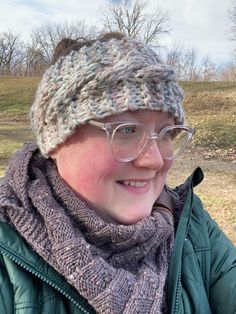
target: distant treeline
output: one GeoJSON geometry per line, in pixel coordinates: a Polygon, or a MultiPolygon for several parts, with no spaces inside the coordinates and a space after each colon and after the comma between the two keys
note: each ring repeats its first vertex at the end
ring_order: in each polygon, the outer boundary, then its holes
{"type": "MultiPolygon", "coordinates": [[[[143,41],[153,46],[159,54],[163,55],[162,43],[161,39],[164,34],[170,34],[171,30],[168,26],[169,18],[168,13],[158,8],[155,10],[149,8],[150,4],[148,0],[119,0],[102,9],[102,14],[96,25],[89,25],[82,21],[72,22],[60,22],[52,24],[46,24],[38,27],[32,30],[27,39],[22,39],[22,34],[16,33],[10,30],[6,32],[0,32],[0,76],[41,76],[44,71],[50,66],[54,49],[57,44],[62,38],[85,39],[91,39],[97,37],[99,34],[110,31],[118,31],[123,33],[129,37],[137,37],[143,41]]],[[[232,60],[223,66],[212,62],[210,56],[200,57],[196,49],[192,48],[187,48],[183,43],[179,42],[174,44],[169,50],[165,50],[164,58],[166,62],[174,67],[176,71],[178,79],[184,81],[236,81],[236,62],[232,54],[232,60]]],[[[232,10],[230,17],[232,21],[236,26],[236,3],[232,10]]],[[[236,41],[236,30],[234,39],[236,41]]]]}

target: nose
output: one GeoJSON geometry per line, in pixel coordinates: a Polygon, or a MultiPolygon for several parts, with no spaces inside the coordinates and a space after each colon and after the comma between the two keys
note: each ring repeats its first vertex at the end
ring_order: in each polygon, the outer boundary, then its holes
{"type": "Polygon", "coordinates": [[[154,170],[160,170],[163,166],[164,162],[161,154],[157,144],[156,140],[149,140],[148,144],[144,151],[138,158],[133,161],[135,166],[139,167],[143,167],[148,168],[154,170]]]}

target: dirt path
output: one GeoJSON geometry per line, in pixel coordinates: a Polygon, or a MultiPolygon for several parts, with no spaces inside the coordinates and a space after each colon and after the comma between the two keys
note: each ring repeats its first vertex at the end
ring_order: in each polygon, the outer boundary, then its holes
{"type": "Polygon", "coordinates": [[[193,150],[186,153],[180,158],[176,160],[174,165],[170,172],[169,179],[170,186],[175,186],[181,184],[186,178],[186,176],[190,175],[196,167],[200,166],[204,172],[204,180],[195,190],[197,194],[199,194],[203,201],[205,207],[210,212],[212,216],[236,245],[236,156],[234,161],[227,161],[216,159],[206,159],[204,158],[201,150],[193,150]]]}
{"type": "Polygon", "coordinates": [[[217,194],[221,193],[236,202],[236,156],[234,161],[221,160],[217,159],[206,159],[202,158],[201,150],[196,150],[191,152],[189,152],[177,160],[175,162],[170,174],[171,181],[177,184],[180,179],[180,181],[185,179],[185,174],[187,173],[191,174],[193,170],[197,167],[201,167],[205,175],[204,180],[201,184],[203,188],[207,188],[208,192],[213,192],[217,194]],[[214,179],[211,177],[214,176],[214,179]]]}

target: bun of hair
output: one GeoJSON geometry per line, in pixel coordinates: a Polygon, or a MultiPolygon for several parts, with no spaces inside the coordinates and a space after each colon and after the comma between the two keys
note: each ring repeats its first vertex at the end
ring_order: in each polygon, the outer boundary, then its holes
{"type": "Polygon", "coordinates": [[[51,64],[55,64],[56,62],[60,57],[68,55],[72,50],[76,51],[80,50],[83,46],[88,46],[92,45],[95,41],[102,41],[100,42],[108,41],[113,38],[120,40],[125,36],[121,33],[117,32],[110,32],[99,36],[96,39],[88,40],[82,37],[80,37],[76,39],[67,38],[63,38],[57,45],[54,50],[51,64]]]}

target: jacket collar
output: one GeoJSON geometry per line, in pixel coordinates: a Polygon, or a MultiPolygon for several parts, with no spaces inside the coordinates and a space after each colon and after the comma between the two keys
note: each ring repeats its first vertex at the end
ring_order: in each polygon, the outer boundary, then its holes
{"type": "Polygon", "coordinates": [[[202,169],[198,167],[187,179],[185,183],[175,189],[175,191],[179,198],[180,198],[178,206],[179,208],[181,205],[180,212],[176,233],[175,242],[169,266],[168,281],[168,298],[170,307],[169,312],[172,313],[174,312],[174,306],[175,308],[174,300],[176,299],[176,295],[178,295],[178,285],[180,278],[181,272],[182,254],[184,243],[187,238],[190,225],[191,215],[194,199],[193,188],[198,185],[202,181],[204,177],[202,169]]]}
{"type": "Polygon", "coordinates": [[[194,187],[198,185],[202,182],[204,178],[204,174],[201,168],[199,167],[198,166],[187,180],[186,182],[189,186],[194,187]]]}

